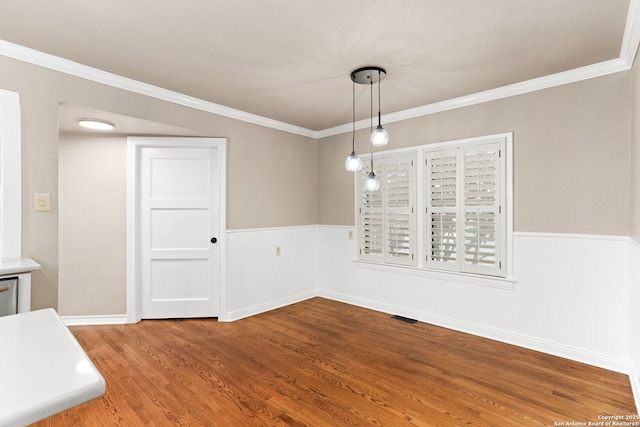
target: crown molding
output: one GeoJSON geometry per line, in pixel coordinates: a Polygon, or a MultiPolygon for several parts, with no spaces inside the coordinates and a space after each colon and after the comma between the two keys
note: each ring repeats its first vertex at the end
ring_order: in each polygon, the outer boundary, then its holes
{"type": "Polygon", "coordinates": [[[640,0],[630,0],[629,9],[628,11],[620,54],[620,59],[626,62],[630,69],[633,65],[640,41],[640,0]]]}
{"type": "Polygon", "coordinates": [[[132,92],[226,117],[311,138],[317,138],[316,132],[308,129],[239,110],[193,97],[95,68],[2,40],[0,40],[0,55],[5,56],[96,82],[132,92]]]}
{"type": "MultiPolygon", "coordinates": [[[[138,81],[8,42],[0,40],[0,55],[12,58],[139,94],[242,121],[315,139],[320,139],[340,134],[351,132],[353,124],[349,123],[317,131],[286,123],[221,105],[138,81]]],[[[628,70],[632,67],[640,40],[640,0],[630,0],[629,9],[619,58],[505,86],[385,115],[381,116],[384,123],[391,123],[505,98],[628,70]]],[[[370,125],[370,119],[356,121],[356,129],[367,129],[370,125]]]]}

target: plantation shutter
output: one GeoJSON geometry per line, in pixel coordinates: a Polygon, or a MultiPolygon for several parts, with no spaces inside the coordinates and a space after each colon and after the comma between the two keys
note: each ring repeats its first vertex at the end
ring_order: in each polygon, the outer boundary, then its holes
{"type": "Polygon", "coordinates": [[[448,150],[430,151],[425,152],[426,166],[425,174],[426,184],[425,188],[426,198],[426,259],[427,267],[459,271],[459,246],[458,242],[459,230],[459,198],[458,193],[459,157],[457,148],[448,150]]]}
{"type": "Polygon", "coordinates": [[[509,214],[510,201],[506,192],[512,188],[506,175],[510,170],[511,140],[509,135],[504,134],[423,146],[418,150],[399,150],[392,152],[375,154],[375,173],[381,180],[381,190],[368,192],[363,186],[364,179],[368,176],[371,166],[367,159],[356,180],[357,216],[356,220],[358,259],[388,265],[399,265],[464,273],[506,277],[508,273],[509,248],[508,241],[510,221],[509,214]],[[417,212],[424,212],[423,222],[417,223],[417,212]],[[416,171],[416,164],[425,164],[416,171]]]}
{"type": "MultiPolygon", "coordinates": [[[[356,194],[360,195],[359,199],[358,218],[359,259],[365,260],[382,262],[384,259],[384,233],[383,200],[382,189],[377,191],[368,191],[363,188],[363,182],[371,170],[370,163],[366,162],[359,174],[359,178],[356,185],[356,194]]],[[[374,172],[378,177],[382,177],[382,165],[378,162],[374,167],[374,172]]]]}
{"type": "Polygon", "coordinates": [[[382,192],[384,198],[385,232],[386,240],[385,247],[386,251],[385,261],[389,263],[408,265],[415,265],[417,261],[414,256],[416,235],[415,228],[415,215],[414,208],[415,191],[414,154],[389,157],[384,159],[384,176],[382,192]]]}
{"type": "Polygon", "coordinates": [[[462,271],[466,272],[495,275],[501,275],[502,218],[501,205],[502,192],[501,187],[501,148],[500,143],[487,143],[463,148],[464,192],[463,196],[464,226],[463,239],[464,253],[462,267],[462,271]]]}

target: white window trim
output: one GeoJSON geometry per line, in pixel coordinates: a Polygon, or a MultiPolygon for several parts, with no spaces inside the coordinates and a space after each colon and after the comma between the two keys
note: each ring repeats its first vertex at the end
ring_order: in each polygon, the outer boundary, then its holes
{"type": "MultiPolygon", "coordinates": [[[[353,262],[356,268],[360,268],[448,281],[466,284],[480,285],[509,290],[513,290],[516,280],[514,276],[513,213],[513,132],[503,133],[441,142],[378,152],[373,154],[375,163],[376,156],[385,156],[415,152],[417,165],[424,164],[424,149],[443,149],[468,144],[477,144],[501,138],[505,140],[505,210],[504,217],[506,234],[504,240],[505,244],[503,261],[506,265],[505,277],[492,276],[434,269],[427,268],[425,264],[426,246],[422,240],[425,228],[424,221],[417,219],[416,232],[419,240],[415,243],[418,260],[417,267],[397,265],[360,260],[358,256],[359,245],[355,245],[355,250],[353,262]]],[[[424,176],[422,167],[416,167],[416,192],[419,196],[416,201],[416,208],[418,212],[423,212],[426,204],[424,197],[424,176]]],[[[356,194],[354,198],[356,221],[359,204],[357,194],[362,185],[360,174],[356,173],[354,179],[356,194]]],[[[370,161],[370,155],[363,155],[363,161],[370,161]]]]}

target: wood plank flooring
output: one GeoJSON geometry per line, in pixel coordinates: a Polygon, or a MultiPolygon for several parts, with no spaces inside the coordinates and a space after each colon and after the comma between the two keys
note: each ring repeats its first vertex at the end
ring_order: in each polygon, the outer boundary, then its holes
{"type": "Polygon", "coordinates": [[[637,414],[628,378],[624,375],[540,353],[422,323],[410,324],[391,319],[389,315],[315,297],[300,303],[232,323],[219,323],[215,319],[147,320],[131,325],[70,327],[73,333],[106,379],[107,391],[104,396],[40,422],[37,426],[333,426],[533,426],[572,422],[597,422],[600,415],[637,414]]]}

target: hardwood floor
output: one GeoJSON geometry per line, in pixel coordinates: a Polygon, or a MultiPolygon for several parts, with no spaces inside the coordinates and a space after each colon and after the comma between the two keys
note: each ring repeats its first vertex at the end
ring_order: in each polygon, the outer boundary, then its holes
{"type": "Polygon", "coordinates": [[[391,319],[389,315],[319,298],[313,299],[232,323],[218,323],[215,319],[147,320],[132,325],[70,327],[106,380],[108,389],[104,396],[40,422],[37,426],[200,426],[452,426],[459,425],[504,426],[551,425],[555,423],[601,421],[597,416],[637,414],[628,378],[624,375],[540,353],[422,323],[410,324],[391,319]]]}

